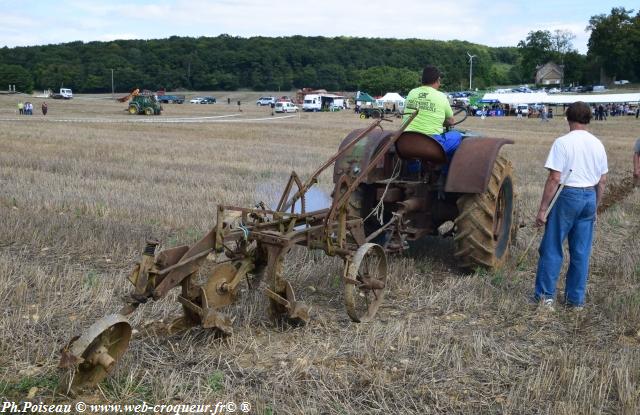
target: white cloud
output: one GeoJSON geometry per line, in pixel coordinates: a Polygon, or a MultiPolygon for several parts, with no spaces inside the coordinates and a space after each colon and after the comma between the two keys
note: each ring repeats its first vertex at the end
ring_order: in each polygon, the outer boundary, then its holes
{"type": "MultiPolygon", "coordinates": [[[[235,36],[345,36],[438,39],[442,40],[457,39],[493,46],[516,46],[530,31],[544,29],[553,30],[557,28],[571,31],[577,35],[574,44],[581,52],[585,52],[588,34],[584,31],[590,16],[609,12],[609,6],[576,0],[523,2],[508,0],[494,0],[489,3],[473,0],[460,0],[454,3],[430,0],[404,0],[397,2],[386,0],[335,0],[287,2],[252,0],[156,0],[92,2],[84,0],[30,0],[26,2],[0,2],[6,6],[0,31],[0,46],[30,45],[65,42],[80,39],[86,41],[112,39],[116,36],[144,39],[175,36],[215,36],[225,33],[235,36]]],[[[623,5],[631,5],[633,0],[616,0],[623,5]]]]}

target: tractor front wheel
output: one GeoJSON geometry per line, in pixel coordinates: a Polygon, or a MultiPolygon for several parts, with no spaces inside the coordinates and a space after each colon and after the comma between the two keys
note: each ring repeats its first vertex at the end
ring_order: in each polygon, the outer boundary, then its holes
{"type": "Polygon", "coordinates": [[[150,107],[148,107],[144,109],[144,113],[149,116],[154,115],[154,109],[150,107]]]}
{"type": "Polygon", "coordinates": [[[460,197],[457,202],[459,214],[455,221],[456,231],[454,240],[456,247],[455,256],[463,268],[473,268],[477,266],[493,270],[501,268],[504,264],[508,256],[514,222],[514,187],[512,175],[513,171],[511,163],[503,157],[498,157],[494,164],[492,173],[486,192],[479,194],[466,194],[460,197]]]}
{"type": "Polygon", "coordinates": [[[128,110],[129,114],[134,115],[138,114],[138,109],[135,105],[131,105],[128,110]]]}

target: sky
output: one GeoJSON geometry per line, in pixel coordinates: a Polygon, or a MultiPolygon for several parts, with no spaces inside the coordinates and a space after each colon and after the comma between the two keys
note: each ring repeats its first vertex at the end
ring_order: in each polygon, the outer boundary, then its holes
{"type": "Polygon", "coordinates": [[[576,36],[572,44],[579,52],[586,53],[589,33],[585,31],[591,16],[610,13],[612,7],[623,7],[637,11],[639,2],[626,0],[600,1],[588,0],[535,0],[531,1],[509,0],[458,0],[454,1],[412,0],[323,0],[319,1],[299,0],[280,1],[276,0],[133,0],[88,1],[84,0],[0,0],[0,47],[29,46],[64,43],[74,41],[107,41],[119,39],[161,39],[176,35],[193,37],[227,35],[244,37],[259,36],[339,36],[451,40],[456,39],[491,46],[515,46],[532,30],[568,30],[576,36]]]}

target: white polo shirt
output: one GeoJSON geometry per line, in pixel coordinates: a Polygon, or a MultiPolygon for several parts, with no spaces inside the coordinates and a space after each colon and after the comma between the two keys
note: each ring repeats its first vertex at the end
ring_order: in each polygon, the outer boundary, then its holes
{"type": "Polygon", "coordinates": [[[545,166],[545,168],[561,172],[561,182],[567,186],[580,187],[595,186],[600,180],[601,176],[608,172],[607,156],[603,145],[600,140],[585,130],[574,130],[565,135],[560,137],[555,140],[550,151],[545,166]],[[571,173],[567,180],[567,175],[571,169],[571,173]]]}

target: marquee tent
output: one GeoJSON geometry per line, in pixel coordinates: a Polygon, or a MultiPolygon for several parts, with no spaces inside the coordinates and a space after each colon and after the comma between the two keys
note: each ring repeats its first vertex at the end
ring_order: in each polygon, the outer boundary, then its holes
{"type": "Polygon", "coordinates": [[[535,93],[488,93],[484,95],[483,100],[496,100],[503,104],[513,105],[520,104],[550,104],[554,105],[570,104],[577,101],[582,101],[590,104],[603,103],[640,103],[640,93],[604,94],[600,93],[586,94],[573,94],[569,95],[557,94],[550,94],[537,92],[535,93]]]}
{"type": "Polygon", "coordinates": [[[379,107],[383,107],[387,106],[396,105],[398,109],[404,108],[405,99],[397,93],[393,92],[389,92],[382,97],[376,99],[376,105],[379,107]]]}
{"type": "Polygon", "coordinates": [[[375,99],[365,92],[358,92],[355,99],[356,102],[373,102],[376,100],[375,99]]]}

